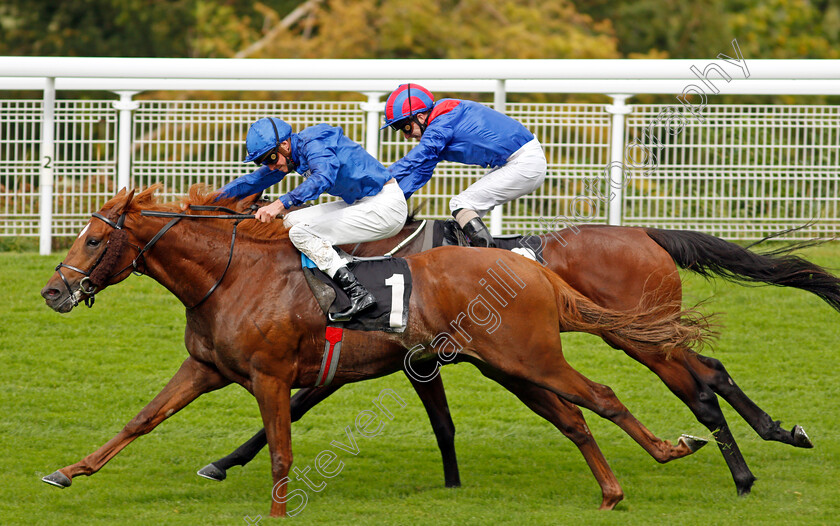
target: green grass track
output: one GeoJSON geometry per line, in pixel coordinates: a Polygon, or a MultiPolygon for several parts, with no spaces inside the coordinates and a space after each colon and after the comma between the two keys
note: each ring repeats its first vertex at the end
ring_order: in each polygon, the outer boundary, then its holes
{"type": "MultiPolygon", "coordinates": [[[[346,386],[293,426],[294,465],[303,469],[324,449],[334,450],[345,467],[336,477],[327,480],[319,493],[294,480],[288,487],[307,490],[307,506],[288,523],[311,524],[626,524],[665,525],[836,524],[840,515],[840,315],[810,293],[771,287],[740,287],[685,274],[686,304],[709,298],[705,312],[721,312],[721,337],[709,354],[721,360],[743,391],[787,429],[800,423],[816,445],[810,451],[763,440],[722,400],[721,405],[748,464],[758,479],[750,496],[739,498],[717,446],[711,445],[687,458],[660,466],[614,424],[583,411],[626,496],[613,512],[599,512],[600,491],[580,453],[563,435],[469,365],[447,366],[442,372],[457,432],[456,437],[463,487],[444,489],[440,455],[422,406],[403,374],[346,386]],[[407,402],[374,438],[357,437],[359,453],[354,456],[330,446],[331,440],[345,441],[344,428],[387,386],[407,402]]],[[[223,484],[196,477],[195,470],[231,451],[261,426],[256,401],[237,385],[203,396],[148,435],[138,439],[92,477],[79,477],[65,490],[43,484],[41,477],[83,458],[115,435],[166,383],[187,355],[183,345],[184,309],[176,299],[149,278],[134,276],[99,295],[93,310],[81,306],[65,316],[48,309],[38,294],[64,253],[51,256],[0,252],[0,475],[0,524],[128,524],[243,525],[261,515],[260,525],[281,523],[267,518],[272,484],[267,450],[245,468],[234,467],[223,484]]],[[[709,433],[650,371],[592,336],[575,334],[563,336],[568,361],[591,379],[609,385],[634,414],[659,437],[674,440],[683,432],[708,437],[709,433]]],[[[803,255],[827,267],[840,270],[840,244],[808,249],[803,255]]]]}

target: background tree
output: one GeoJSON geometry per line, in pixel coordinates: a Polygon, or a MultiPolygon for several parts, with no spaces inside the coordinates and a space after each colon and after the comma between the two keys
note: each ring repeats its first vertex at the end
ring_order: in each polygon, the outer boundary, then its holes
{"type": "Polygon", "coordinates": [[[416,2],[411,0],[331,0],[317,6],[303,24],[299,24],[291,31],[280,34],[260,51],[259,56],[315,58],[618,58],[617,45],[609,20],[594,22],[590,16],[578,12],[569,0],[550,2],[535,1],[477,0],[416,2]]]}
{"type": "Polygon", "coordinates": [[[211,1],[207,0],[77,0],[57,2],[53,0],[4,0],[0,5],[0,29],[4,37],[0,41],[0,55],[63,56],[189,57],[225,56],[225,51],[236,50],[258,37],[266,19],[264,15],[267,8],[279,12],[291,11],[300,0],[267,0],[268,6],[248,0],[211,1]]]}
{"type": "MultiPolygon", "coordinates": [[[[710,59],[730,47],[730,41],[736,37],[746,58],[840,58],[840,0],[586,0],[427,0],[421,3],[414,0],[203,0],[5,0],[0,5],[0,55],[170,57],[357,58],[683,58],[710,59]]],[[[779,97],[740,97],[739,102],[773,101],[779,97]]],[[[641,96],[635,102],[661,101],[663,96],[641,96]]],[[[576,100],[602,100],[596,96],[577,96],[576,100]]],[[[818,97],[807,101],[823,103],[834,98],[818,97]]],[[[567,97],[527,96],[562,101],[567,97]]],[[[270,96],[251,92],[247,98],[270,96]]],[[[180,91],[178,98],[191,96],[180,91]]],[[[213,98],[219,94],[201,94],[213,98]]]]}
{"type": "Polygon", "coordinates": [[[836,0],[697,0],[689,2],[678,0],[592,0],[577,3],[579,10],[598,20],[610,20],[614,27],[620,54],[631,58],[641,56],[663,56],[673,58],[712,58],[733,38],[737,38],[745,57],[766,58],[838,58],[840,51],[840,2],[836,0]]]}
{"type": "Polygon", "coordinates": [[[825,58],[840,58],[840,4],[835,0],[817,2],[806,0],[768,0],[761,2],[742,1],[731,2],[738,7],[729,17],[729,29],[737,39],[745,56],[779,59],[825,58]]]}
{"type": "Polygon", "coordinates": [[[550,2],[531,0],[428,0],[421,2],[406,0],[262,0],[78,0],[59,2],[52,0],[5,0],[0,6],[1,55],[190,57],[423,58],[598,58],[631,57],[713,58],[733,38],[737,38],[746,56],[766,58],[835,58],[840,56],[840,0],[587,0],[559,0],[550,2]]]}

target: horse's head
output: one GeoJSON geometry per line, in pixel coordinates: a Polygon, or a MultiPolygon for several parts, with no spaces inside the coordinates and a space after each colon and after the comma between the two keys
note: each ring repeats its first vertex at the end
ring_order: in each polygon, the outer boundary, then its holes
{"type": "Polygon", "coordinates": [[[123,229],[128,205],[134,197],[134,190],[127,192],[124,188],[98,212],[94,214],[73,244],[64,260],[56,267],[56,271],[41,292],[48,306],[61,313],[69,312],[83,300],[91,307],[94,294],[109,285],[120,281],[129,275],[132,269],[130,251],[124,250],[129,241],[129,234],[123,229]]]}

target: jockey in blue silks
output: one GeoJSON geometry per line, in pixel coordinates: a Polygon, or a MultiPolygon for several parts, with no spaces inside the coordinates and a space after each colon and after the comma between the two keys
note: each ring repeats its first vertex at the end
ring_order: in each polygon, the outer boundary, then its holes
{"type": "Polygon", "coordinates": [[[345,311],[331,316],[332,322],[345,320],[375,304],[376,300],[358,281],[335,250],[332,245],[366,242],[387,238],[401,231],[407,216],[407,207],[403,193],[387,170],[358,144],[344,136],[342,128],[320,123],[293,134],[290,125],[278,118],[263,118],[252,124],[246,138],[247,156],[243,162],[255,162],[260,168],[229,183],[222,188],[220,196],[240,198],[260,192],[282,180],[290,171],[297,171],[306,179],[297,187],[256,212],[256,219],[267,223],[291,207],[317,198],[325,192],[343,200],[313,206],[286,213],[284,219],[292,243],[324,272],[336,281],[350,298],[351,306],[345,311]]]}
{"type": "Polygon", "coordinates": [[[534,135],[519,122],[482,104],[466,100],[442,99],[436,103],[431,92],[417,84],[403,84],[390,94],[386,102],[384,128],[388,126],[403,133],[406,138],[421,141],[407,155],[389,167],[389,171],[396,179],[407,197],[423,186],[431,177],[437,164],[445,160],[490,168],[484,176],[450,201],[451,212],[473,246],[495,246],[493,239],[481,219],[490,209],[535,191],[545,180],[547,162],[541,145],[534,135]]]}

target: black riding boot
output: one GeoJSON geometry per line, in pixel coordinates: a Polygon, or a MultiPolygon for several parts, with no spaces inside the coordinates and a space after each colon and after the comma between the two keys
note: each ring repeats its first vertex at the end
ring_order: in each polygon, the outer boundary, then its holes
{"type": "Polygon", "coordinates": [[[351,304],[348,308],[341,312],[337,313],[330,313],[329,318],[333,322],[349,320],[356,314],[369,308],[375,305],[376,301],[373,295],[362,286],[352,272],[346,267],[341,267],[335,274],[333,279],[345,292],[348,296],[351,304]]]}
{"type": "Polygon", "coordinates": [[[475,217],[468,222],[462,229],[464,233],[469,239],[471,247],[483,247],[496,248],[495,242],[485,225],[479,217],[475,217]]]}
{"type": "Polygon", "coordinates": [[[460,225],[453,219],[447,219],[443,225],[443,246],[469,246],[469,244],[460,225]]]}

